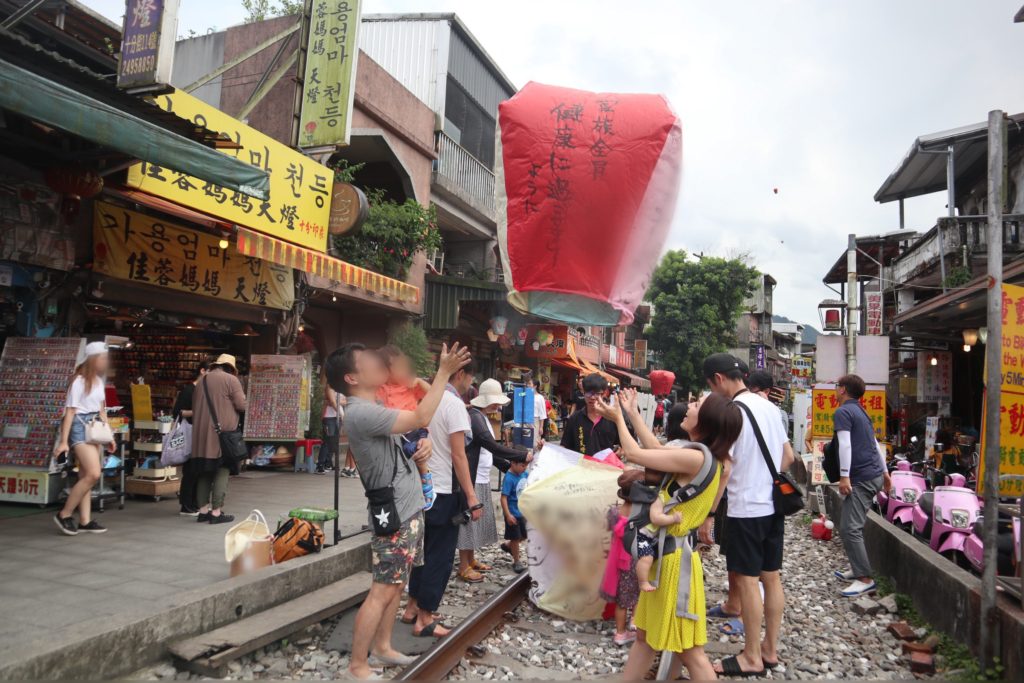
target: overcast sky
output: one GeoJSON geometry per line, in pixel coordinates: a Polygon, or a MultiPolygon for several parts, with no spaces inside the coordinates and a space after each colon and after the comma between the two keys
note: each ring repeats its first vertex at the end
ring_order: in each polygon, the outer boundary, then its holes
{"type": "MultiPolygon", "coordinates": [[[[555,0],[508,2],[493,0],[364,0],[364,13],[456,11],[517,87],[530,80],[591,90],[665,93],[683,120],[684,180],[668,247],[721,255],[749,252],[756,266],[778,279],[774,312],[818,326],[816,303],[832,294],[820,280],[846,247],[846,234],[877,234],[899,228],[897,203],[878,205],[871,198],[917,136],[986,120],[989,109],[1024,112],[1024,25],[1011,22],[1024,0],[846,0],[794,0],[707,2],[692,0],[555,0]]],[[[181,0],[179,34],[225,28],[244,19],[240,0],[181,0]]],[[[945,211],[944,193],[907,201],[906,227],[925,230],[945,211]]],[[[124,0],[84,0],[87,4],[120,23],[124,0]]]]}

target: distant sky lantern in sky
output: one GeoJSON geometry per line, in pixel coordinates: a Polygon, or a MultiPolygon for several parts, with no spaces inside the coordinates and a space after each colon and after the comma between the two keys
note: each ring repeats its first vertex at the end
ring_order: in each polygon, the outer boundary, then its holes
{"type": "Polygon", "coordinates": [[[672,221],[681,173],[682,138],[680,121],[663,95],[594,93],[531,82],[499,107],[496,192],[499,242],[506,283],[510,285],[509,303],[522,312],[566,322],[601,325],[629,324],[645,293],[672,221]]]}

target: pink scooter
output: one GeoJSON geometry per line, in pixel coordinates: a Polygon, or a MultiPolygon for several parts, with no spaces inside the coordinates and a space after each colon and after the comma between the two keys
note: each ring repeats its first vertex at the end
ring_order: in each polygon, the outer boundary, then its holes
{"type": "Polygon", "coordinates": [[[924,475],[919,472],[912,471],[912,464],[903,458],[896,463],[896,468],[890,472],[892,487],[890,491],[880,490],[876,498],[880,510],[885,516],[888,521],[908,531],[911,529],[915,506],[920,496],[927,491],[927,484],[924,475]]]}
{"type": "Polygon", "coordinates": [[[967,538],[971,535],[973,526],[979,516],[980,508],[976,492],[964,486],[966,479],[962,474],[954,474],[947,477],[947,485],[940,486],[919,496],[913,512],[913,533],[923,540],[927,539],[931,548],[951,560],[961,563],[967,538]]]}
{"type": "MultiPolygon", "coordinates": [[[[1019,511],[1022,500],[1018,498],[1014,507],[1001,505],[997,536],[997,575],[1002,576],[1013,576],[1015,567],[1020,567],[1022,559],[1021,554],[1022,532],[1019,511]]],[[[964,553],[968,568],[980,574],[984,568],[983,545],[983,517],[979,516],[977,521],[972,526],[972,533],[965,542],[964,553]]],[[[999,479],[1016,478],[1020,475],[1003,475],[999,479]]]]}

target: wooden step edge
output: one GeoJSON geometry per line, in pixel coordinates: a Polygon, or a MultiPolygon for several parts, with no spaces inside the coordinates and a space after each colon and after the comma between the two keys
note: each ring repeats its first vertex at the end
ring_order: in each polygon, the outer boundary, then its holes
{"type": "Polygon", "coordinates": [[[200,675],[221,677],[227,664],[232,661],[361,603],[368,593],[372,578],[370,572],[357,573],[310,593],[218,628],[208,633],[172,643],[167,647],[180,666],[200,675]]]}

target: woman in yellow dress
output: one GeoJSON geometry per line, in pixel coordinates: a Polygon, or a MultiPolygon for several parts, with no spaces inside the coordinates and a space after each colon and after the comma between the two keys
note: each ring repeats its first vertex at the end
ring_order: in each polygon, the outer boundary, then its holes
{"type": "MultiPolygon", "coordinates": [[[[642,593],[634,618],[637,629],[637,637],[622,675],[625,680],[641,680],[648,671],[657,651],[673,652],[687,669],[692,680],[716,679],[716,675],[703,647],[707,641],[705,598],[702,566],[699,553],[693,552],[688,541],[681,541],[661,558],[656,591],[642,593]]],[[[697,496],[673,509],[682,514],[682,521],[666,529],[666,536],[683,539],[700,526],[711,513],[721,494],[722,470],[729,467],[729,451],[739,435],[743,424],[741,411],[726,398],[710,394],[689,408],[682,425],[693,440],[705,445],[720,465],[713,481],[697,496]]],[[[635,390],[620,391],[618,406],[602,401],[598,408],[603,417],[616,422],[624,455],[629,462],[676,475],[661,492],[662,500],[668,500],[671,491],[690,482],[704,464],[704,452],[677,441],[662,445],[644,423],[637,408],[635,390]],[[643,445],[638,444],[626,426],[627,417],[643,445]]]]}

